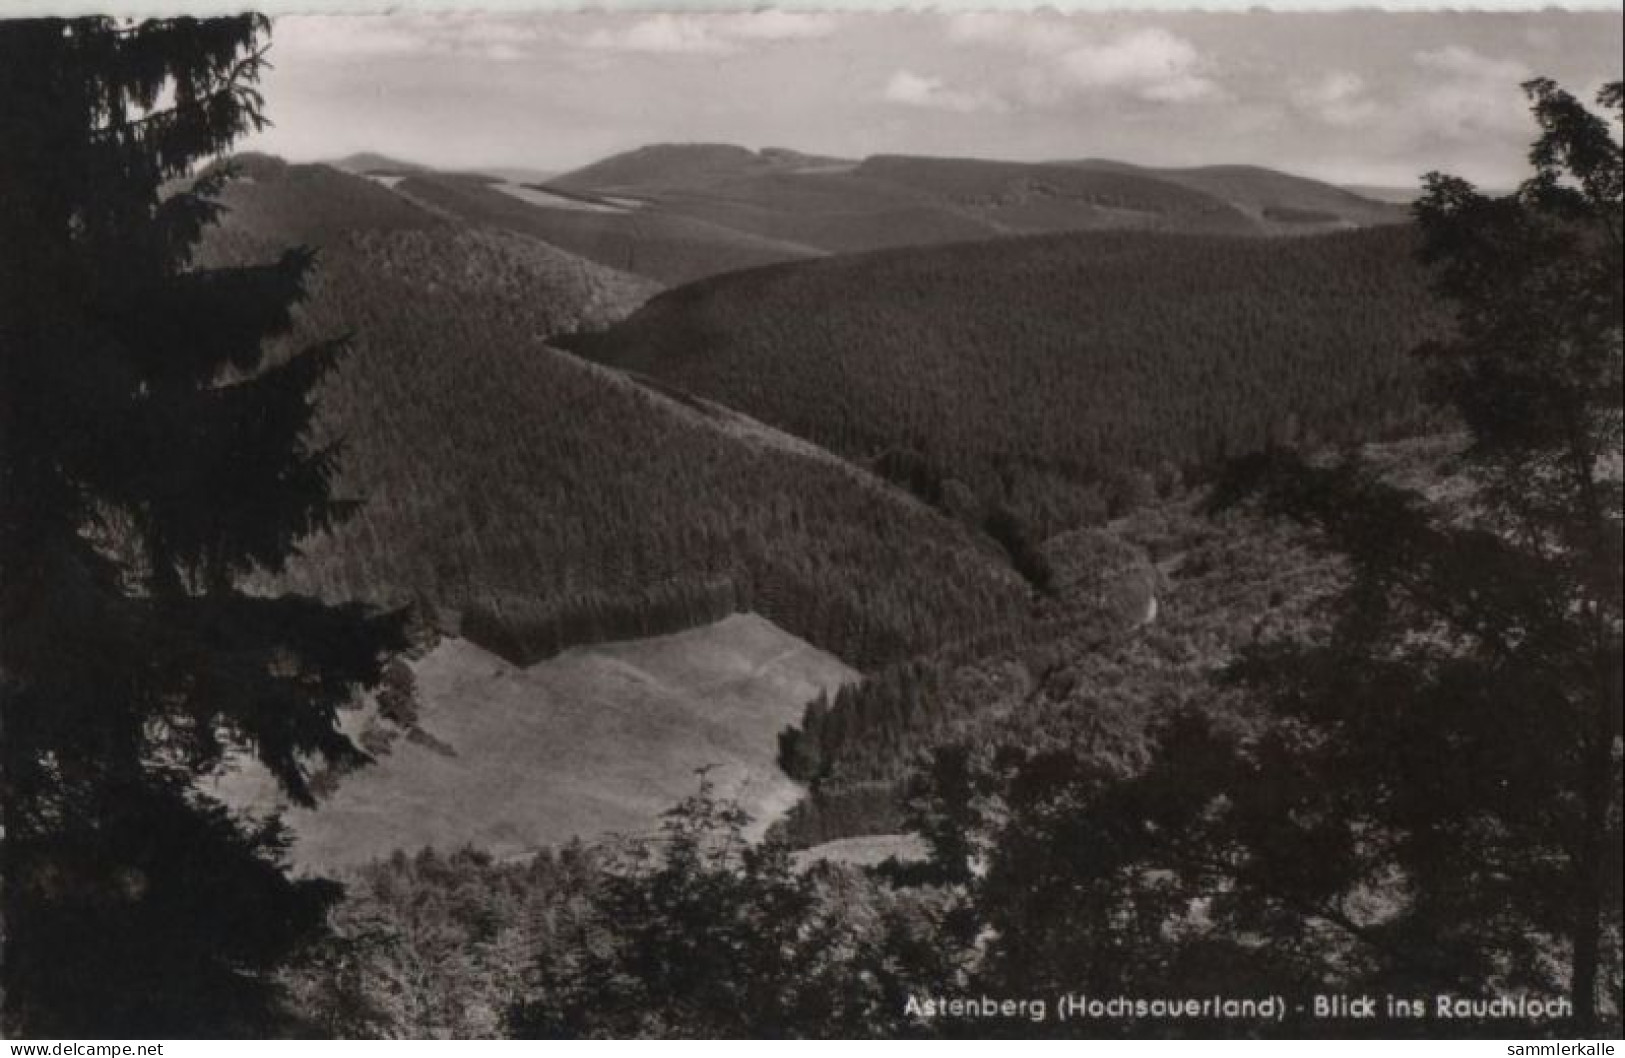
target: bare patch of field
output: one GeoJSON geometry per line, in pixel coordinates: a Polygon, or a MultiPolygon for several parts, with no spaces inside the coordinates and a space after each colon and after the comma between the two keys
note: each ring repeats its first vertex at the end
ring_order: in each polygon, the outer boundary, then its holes
{"type": "Polygon", "coordinates": [[[795,853],[795,861],[802,869],[819,860],[864,867],[876,866],[893,857],[903,863],[925,860],[928,854],[925,844],[917,834],[877,834],[836,839],[795,853]]]}
{"type": "Polygon", "coordinates": [[[495,189],[529,204],[545,208],[562,209],[586,212],[617,213],[626,212],[626,207],[602,202],[590,201],[582,197],[560,195],[526,185],[510,183],[491,184],[495,189]]]}
{"type": "MultiPolygon", "coordinates": [[[[529,668],[518,668],[462,639],[446,639],[413,666],[422,699],[421,736],[401,738],[376,763],[345,777],[317,810],[290,809],[285,817],[296,836],[292,854],[298,866],[327,871],[385,856],[396,849],[478,847],[505,858],[569,840],[654,830],[662,813],[698,788],[697,769],[706,769],[719,794],[736,798],[755,819],[755,834],[787,811],[803,791],[776,767],[777,735],[788,724],[799,722],[806,700],[858,677],[846,664],[753,614],[736,614],[716,623],[668,636],[576,648],[529,668]]],[[[222,793],[235,803],[266,803],[268,784],[249,767],[222,781],[222,793]]]]}

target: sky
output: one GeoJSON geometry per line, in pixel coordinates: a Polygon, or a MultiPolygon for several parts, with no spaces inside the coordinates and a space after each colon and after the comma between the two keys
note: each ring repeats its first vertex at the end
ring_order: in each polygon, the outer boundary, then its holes
{"type": "Polygon", "coordinates": [[[903,153],[1037,160],[1094,157],[1152,165],[1259,164],[1341,183],[1409,187],[1426,171],[1441,169],[1498,188],[1520,180],[1533,128],[1519,82],[1545,75],[1590,100],[1603,82],[1620,78],[1625,17],[1617,10],[1507,13],[1391,12],[870,13],[769,10],[712,14],[653,13],[290,15],[276,19],[263,91],[274,128],[242,146],[300,160],[332,159],[363,149],[442,168],[519,167],[561,172],[636,146],[664,142],[715,142],[784,147],[840,157],[903,153]]]}

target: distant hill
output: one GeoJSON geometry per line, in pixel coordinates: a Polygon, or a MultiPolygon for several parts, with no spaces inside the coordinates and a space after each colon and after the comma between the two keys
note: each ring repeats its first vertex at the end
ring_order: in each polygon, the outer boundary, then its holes
{"type": "MultiPolygon", "coordinates": [[[[413,664],[419,713],[408,734],[370,712],[346,718],[360,740],[378,750],[375,763],[340,778],[316,811],[290,809],[285,818],[295,835],[293,854],[298,866],[329,871],[428,846],[446,853],[470,844],[500,857],[614,833],[643,833],[656,829],[662,812],[697,788],[699,770],[756,818],[758,832],[784,814],[802,793],[775,764],[778,731],[800,719],[804,703],[821,693],[833,693],[858,677],[843,663],[755,615],[740,615],[674,635],[579,648],[530,668],[518,669],[463,639],[446,639],[413,664]]],[[[235,803],[266,805],[275,799],[269,779],[247,764],[221,782],[235,803]]]]}
{"type": "Polygon", "coordinates": [[[429,167],[397,159],[374,152],[358,152],[327,163],[333,168],[352,174],[385,173],[395,174],[429,171],[429,167]]]}
{"type": "Polygon", "coordinates": [[[1087,160],[1067,164],[1092,171],[1149,177],[1194,191],[1218,200],[1244,213],[1254,223],[1270,234],[1296,234],[1403,223],[1408,220],[1408,211],[1392,202],[1363,196],[1348,189],[1262,167],[1241,165],[1228,165],[1154,170],[1105,160],[1087,160]]]}
{"type": "Polygon", "coordinates": [[[1012,234],[1101,229],[1144,229],[1213,234],[1258,234],[1258,227],[1232,205],[1206,192],[1137,172],[1067,166],[964,159],[877,156],[866,160],[853,175],[910,187],[967,210],[995,228],[1012,234]]]}
{"type": "Polygon", "coordinates": [[[1110,228],[1145,228],[1257,234],[1257,225],[1223,203],[1193,191],[1149,177],[1086,172],[1073,167],[961,159],[879,156],[856,162],[806,156],[782,150],[753,151],[726,145],[655,145],[610,158],[550,181],[549,188],[637,202],[645,213],[678,216],[833,253],[984,239],[1022,233],[1110,228]]]}
{"type": "Polygon", "coordinates": [[[677,213],[645,208],[642,204],[607,202],[600,198],[540,202],[526,191],[548,192],[548,187],[530,188],[472,176],[416,173],[395,185],[396,192],[461,223],[507,230],[541,240],[596,263],[667,284],[676,284],[720,272],[819,255],[817,249],[743,231],[677,213]]]}
{"type": "Polygon", "coordinates": [[[424,209],[380,184],[331,169],[256,159],[226,194],[231,211],[207,246],[214,261],[259,261],[296,242],[319,248],[320,280],[302,315],[302,334],[355,334],[355,351],[318,392],[322,433],[345,443],[338,492],[367,500],[359,515],[309,545],[280,583],[328,597],[423,603],[455,628],[457,615],[496,597],[531,599],[569,643],[633,634],[651,609],[691,608],[692,619],[711,619],[712,584],[725,582],[735,602],[859,666],[878,664],[976,633],[987,621],[1021,611],[1028,591],[993,543],[829,453],[721,409],[657,392],[550,348],[548,336],[602,325],[630,311],[653,286],[507,229],[471,224],[446,211],[424,209]]]}
{"type": "Polygon", "coordinates": [[[718,401],[886,473],[941,508],[1009,509],[1041,537],[1115,513],[1160,477],[1191,473],[1269,442],[1361,440],[1414,427],[1418,417],[1409,351],[1441,324],[1404,228],[1386,228],[1284,241],[1126,232],[1054,235],[840,257],[719,276],[660,295],[609,331],[572,340],[582,353],[718,401]]]}
{"type": "Polygon", "coordinates": [[[730,144],[656,144],[615,155],[557,177],[551,182],[557,187],[584,191],[615,188],[669,189],[684,186],[705,186],[724,178],[775,172],[792,172],[832,165],[851,165],[843,160],[812,156],[789,150],[768,148],[759,152],[730,144]]]}
{"type": "Polygon", "coordinates": [[[321,246],[346,239],[353,233],[367,231],[385,232],[432,229],[442,226],[435,216],[383,189],[379,184],[325,165],[292,165],[275,156],[252,152],[235,155],[229,162],[237,178],[228,184],[222,199],[229,210],[218,227],[208,230],[203,250],[205,258],[229,258],[264,247],[302,243],[321,246]]]}
{"type": "Polygon", "coordinates": [[[1358,185],[1344,185],[1344,189],[1351,193],[1370,200],[1397,205],[1409,205],[1420,193],[1419,188],[1414,186],[1358,185]]]}
{"type": "Polygon", "coordinates": [[[557,171],[515,166],[480,167],[479,172],[506,182],[516,184],[539,184],[553,179],[558,175],[557,171]]]}
{"type": "MultiPolygon", "coordinates": [[[[513,285],[519,277],[536,282],[531,309],[543,334],[602,324],[622,317],[659,289],[655,283],[608,269],[536,240],[461,225],[387,190],[376,180],[345,174],[325,165],[290,165],[272,156],[245,153],[233,161],[240,178],[228,185],[223,200],[229,210],[220,227],[209,232],[204,254],[220,260],[243,260],[275,253],[285,246],[303,244],[323,250],[329,274],[351,281],[360,278],[346,269],[360,263],[355,254],[378,262],[373,278],[403,277],[433,285],[439,281],[472,293],[518,294],[513,285]]],[[[323,288],[335,293],[338,288],[324,281],[323,288]]]]}
{"type": "Polygon", "coordinates": [[[730,271],[819,256],[992,239],[1015,235],[1106,230],[1259,236],[1299,235],[1403,222],[1406,210],[1319,182],[1257,167],[1219,166],[1190,169],[1153,169],[1102,160],[1043,163],[890,155],[855,161],[775,148],[752,150],[734,144],[653,144],[606,158],[568,173],[550,176],[522,169],[448,174],[368,152],[350,156],[335,165],[382,182],[409,201],[460,223],[507,229],[543,241],[604,266],[674,285],[730,271]]]}
{"type": "MultiPolygon", "coordinates": [[[[1344,189],[1365,198],[1408,207],[1422,194],[1421,181],[1419,177],[1414,184],[1399,186],[1371,185],[1346,185],[1344,189]]],[[[1515,194],[1517,189],[1511,186],[1483,186],[1478,189],[1483,194],[1493,197],[1502,197],[1515,194]]]]}
{"type": "Polygon", "coordinates": [[[635,203],[645,215],[679,216],[834,254],[1047,232],[1128,229],[1210,234],[1285,235],[1403,221],[1404,213],[1319,182],[1254,167],[1222,167],[1194,170],[1155,170],[1108,162],[1021,163],[978,159],[880,155],[857,162],[716,144],[650,146],[611,157],[547,182],[548,189],[635,203]]]}

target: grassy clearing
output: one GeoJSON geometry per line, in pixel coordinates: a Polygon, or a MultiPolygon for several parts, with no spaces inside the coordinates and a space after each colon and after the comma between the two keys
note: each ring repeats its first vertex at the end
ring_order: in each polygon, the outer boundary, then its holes
{"type": "MultiPolygon", "coordinates": [[[[852,668],[754,614],[738,614],[710,625],[667,636],[578,648],[527,669],[517,668],[462,639],[446,639],[413,665],[421,700],[418,734],[397,738],[376,763],[344,777],[317,811],[289,810],[296,863],[319,871],[357,865],[400,849],[477,847],[501,858],[612,833],[642,833],[656,828],[660,814],[696,788],[697,769],[706,768],[719,793],[736,798],[756,819],[756,833],[787,811],[802,793],[775,765],[778,731],[799,719],[806,700],[857,678],[852,668]]],[[[269,784],[247,767],[224,780],[222,790],[236,803],[264,804],[269,784]]]]}

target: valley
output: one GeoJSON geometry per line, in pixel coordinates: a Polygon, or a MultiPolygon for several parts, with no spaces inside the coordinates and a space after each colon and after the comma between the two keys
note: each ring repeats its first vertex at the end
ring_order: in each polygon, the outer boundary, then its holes
{"type": "MultiPolygon", "coordinates": [[[[1191,686],[1227,652],[1189,639],[1237,618],[1230,603],[1191,601],[1170,579],[1210,532],[1189,509],[1203,479],[1223,458],[1272,442],[1336,443],[1420,430],[1403,353],[1434,326],[1395,210],[1332,187],[1261,169],[1154,170],[1098,161],[1032,164],[882,155],[857,161],[712,145],[654,145],[563,175],[442,172],[370,154],[319,167],[244,156],[206,260],[257,261],[291,240],[316,248],[322,269],[292,341],[353,330],[354,350],[319,395],[321,434],[345,445],[338,488],[364,502],[265,585],[413,608],[435,644],[410,665],[423,705],[416,728],[359,712],[378,763],[332,780],[319,812],[291,812],[301,864],[346,869],[397,848],[475,846],[505,857],[575,838],[649,829],[705,766],[772,833],[840,860],[874,861],[900,825],[900,779],[923,748],[993,724],[1071,727],[1071,695],[1100,690],[1095,667],[1128,650],[1134,687],[1191,686]],[[1170,667],[1169,650],[1204,660],[1170,667]]],[[[1117,720],[1126,753],[1152,708],[1136,692],[1117,720]]],[[[1253,558],[1207,573],[1256,600],[1253,558]]]]}
{"type": "Polygon", "coordinates": [[[0,1030],[8,1040],[262,1040],[1173,1040],[1600,1039],[1618,1035],[1625,1002],[1621,547],[1625,508],[1620,13],[1597,11],[790,10],[545,10],[0,16],[0,1030]]]}

